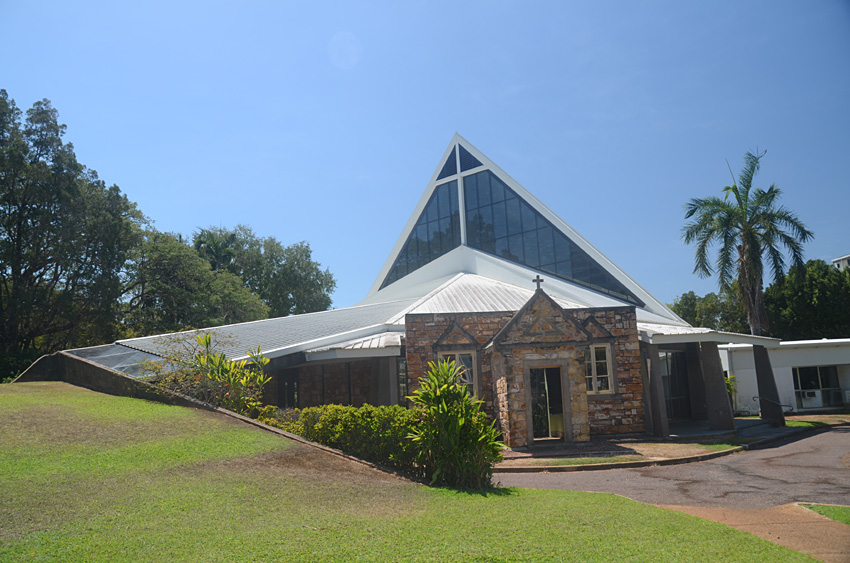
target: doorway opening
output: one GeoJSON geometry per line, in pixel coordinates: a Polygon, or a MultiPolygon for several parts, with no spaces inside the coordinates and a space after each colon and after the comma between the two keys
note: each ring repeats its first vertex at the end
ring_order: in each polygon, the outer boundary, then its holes
{"type": "Polygon", "coordinates": [[[534,440],[555,438],[564,439],[565,429],[561,375],[560,367],[530,368],[530,382],[532,402],[531,407],[533,436],[534,440]]]}

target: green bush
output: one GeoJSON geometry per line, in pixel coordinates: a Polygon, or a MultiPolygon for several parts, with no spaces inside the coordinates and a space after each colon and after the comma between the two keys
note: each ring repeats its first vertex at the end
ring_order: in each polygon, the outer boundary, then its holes
{"type": "Polygon", "coordinates": [[[418,422],[417,412],[398,406],[384,406],[376,407],[368,404],[361,407],[330,405],[284,410],[268,407],[262,410],[258,419],[262,422],[302,436],[307,439],[342,451],[353,456],[414,475],[418,475],[415,446],[408,437],[418,422]]]}
{"type": "Polygon", "coordinates": [[[501,460],[504,446],[499,440],[500,433],[495,427],[495,421],[488,425],[485,414],[481,410],[482,401],[476,400],[469,395],[466,385],[458,382],[462,370],[451,361],[442,361],[437,364],[429,362],[429,372],[420,382],[420,387],[411,398],[413,404],[419,408],[421,420],[410,435],[417,449],[417,464],[422,473],[431,480],[431,484],[440,484],[469,489],[490,488],[494,464],[501,460]]]}
{"type": "Polygon", "coordinates": [[[209,333],[197,333],[193,343],[189,341],[189,335],[177,335],[162,363],[148,363],[145,369],[152,383],[169,390],[187,395],[212,405],[222,407],[246,416],[256,416],[263,406],[261,401],[262,389],[271,379],[263,373],[263,368],[269,361],[260,352],[259,348],[249,351],[250,360],[233,361],[215,350],[216,346],[209,333]],[[191,353],[186,353],[188,344],[194,344],[190,349],[191,353]]]}

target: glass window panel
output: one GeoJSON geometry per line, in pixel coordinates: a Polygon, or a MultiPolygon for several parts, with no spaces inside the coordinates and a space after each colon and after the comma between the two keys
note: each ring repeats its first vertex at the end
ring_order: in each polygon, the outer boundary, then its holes
{"type": "Polygon", "coordinates": [[[522,225],[519,202],[518,198],[512,197],[505,200],[507,223],[507,231],[508,235],[516,235],[522,233],[522,225]]]}
{"type": "Polygon", "coordinates": [[[596,379],[598,391],[610,391],[609,379],[608,377],[598,377],[596,379]]]}
{"type": "Polygon", "coordinates": [[[523,242],[524,258],[527,265],[535,268],[539,266],[539,260],[538,253],[536,231],[522,234],[523,242]]]}
{"type": "Polygon", "coordinates": [[[593,382],[593,378],[591,377],[586,377],[586,382],[587,392],[592,392],[594,391],[593,382]]]}
{"type": "Polygon", "coordinates": [[[492,207],[493,213],[493,229],[495,237],[498,238],[507,236],[506,216],[504,202],[494,204],[492,207]]]}
{"type": "Polygon", "coordinates": [[[590,359],[590,354],[586,354],[586,377],[592,377],[593,373],[593,368],[592,363],[590,359]]]}
{"type": "Polygon", "coordinates": [[[487,240],[491,240],[495,238],[495,232],[493,224],[493,215],[492,206],[487,206],[480,208],[479,212],[480,214],[480,226],[481,234],[480,236],[482,241],[487,240]]]}
{"type": "Polygon", "coordinates": [[[507,197],[504,186],[499,179],[491,175],[490,180],[492,199],[493,204],[494,203],[502,201],[507,197]]]}
{"type": "Polygon", "coordinates": [[[804,390],[808,390],[819,389],[820,387],[817,367],[804,367],[802,368],[798,368],[799,370],[801,388],[804,390]]]}
{"type": "Polygon", "coordinates": [[[492,254],[496,254],[495,239],[489,238],[481,241],[480,249],[484,251],[492,254]]]}
{"type": "Polygon", "coordinates": [[[537,234],[539,250],[540,263],[543,265],[550,265],[555,263],[556,261],[554,254],[553,235],[551,227],[547,226],[541,229],[538,229],[537,234]]]}
{"type": "Polygon", "coordinates": [[[453,175],[457,173],[457,167],[455,155],[455,148],[453,148],[446,161],[437,179],[439,180],[446,177],[453,175]]]}
{"type": "Polygon", "coordinates": [[[466,223],[468,244],[473,247],[478,247],[481,237],[481,216],[475,211],[468,211],[466,223]]]}
{"type": "Polygon", "coordinates": [[[459,205],[457,183],[455,180],[448,185],[449,210],[451,215],[457,214],[459,210],[459,205]]]}
{"type": "Polygon", "coordinates": [[[792,370],[793,374],[793,379],[794,387],[795,391],[800,389],[799,379],[798,368],[793,368],[792,370]]]}
{"type": "Polygon", "coordinates": [[[467,211],[475,209],[479,206],[478,196],[477,179],[478,175],[471,175],[463,179],[465,206],[467,211]]]}
{"type": "Polygon", "coordinates": [[[819,369],[820,373],[821,385],[822,388],[839,388],[837,370],[836,366],[821,366],[819,369]]]}
{"type": "Polygon", "coordinates": [[[468,152],[462,145],[458,145],[459,149],[459,154],[461,167],[461,171],[465,171],[482,165],[480,161],[468,152]]]}
{"type": "Polygon", "coordinates": [[[536,230],[537,226],[537,221],[536,212],[526,203],[522,200],[521,205],[521,210],[522,228],[523,232],[528,232],[536,230]]]}
{"type": "Polygon", "coordinates": [[[448,217],[450,214],[450,206],[448,184],[444,184],[440,186],[436,190],[438,197],[438,218],[448,217]]]}
{"type": "Polygon", "coordinates": [[[556,261],[560,262],[571,261],[571,243],[564,235],[558,232],[554,232],[554,246],[556,261]]]}
{"type": "Polygon", "coordinates": [[[508,241],[509,249],[511,255],[511,259],[520,263],[524,263],[524,253],[522,235],[518,234],[508,237],[508,241]]]}
{"type": "Polygon", "coordinates": [[[479,206],[482,206],[491,204],[490,187],[490,182],[488,172],[485,171],[476,175],[478,180],[477,182],[478,186],[478,202],[479,206]]]}
{"type": "Polygon", "coordinates": [[[505,257],[509,257],[509,250],[508,241],[507,237],[504,237],[495,239],[495,253],[499,256],[505,257]]]}
{"type": "Polygon", "coordinates": [[[607,361],[596,361],[596,370],[597,376],[608,376],[608,366],[607,361]]]}
{"type": "Polygon", "coordinates": [[[451,242],[453,238],[452,233],[452,226],[450,218],[441,218],[438,224],[442,248],[442,252],[445,253],[453,248],[451,242]]]}
{"type": "Polygon", "coordinates": [[[571,263],[567,261],[568,262],[558,262],[556,266],[556,273],[560,276],[568,278],[572,277],[572,272],[571,263]]]}
{"type": "Polygon", "coordinates": [[[607,351],[606,347],[599,346],[595,348],[594,354],[596,361],[603,361],[607,359],[607,351]]]}

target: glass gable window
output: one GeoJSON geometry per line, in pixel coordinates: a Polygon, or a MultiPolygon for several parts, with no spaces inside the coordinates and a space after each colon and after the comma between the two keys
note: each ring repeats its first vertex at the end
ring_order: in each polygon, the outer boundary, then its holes
{"type": "Polygon", "coordinates": [[[453,148],[442,169],[440,173],[437,178],[437,181],[453,175],[457,174],[457,167],[455,153],[455,148],[453,148]]]}
{"type": "Polygon", "coordinates": [[[443,255],[460,245],[459,205],[458,200],[458,185],[456,180],[436,187],[401,251],[380,288],[385,287],[443,255]]]}
{"type": "MultiPolygon", "coordinates": [[[[471,247],[537,269],[608,295],[641,306],[645,305],[620,282],[491,172],[486,170],[463,178],[467,236],[467,244],[471,247]]],[[[464,152],[461,146],[461,160],[464,152]]]]}

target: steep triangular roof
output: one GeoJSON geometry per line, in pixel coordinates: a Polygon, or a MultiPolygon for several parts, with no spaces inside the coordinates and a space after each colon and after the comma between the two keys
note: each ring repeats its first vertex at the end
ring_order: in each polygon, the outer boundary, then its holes
{"type": "Polygon", "coordinates": [[[525,287],[529,285],[529,274],[543,273],[547,280],[546,292],[588,307],[630,304],[679,324],[681,320],[527,190],[461,136],[455,134],[364,303],[425,295],[458,273],[472,273],[525,287]]]}

